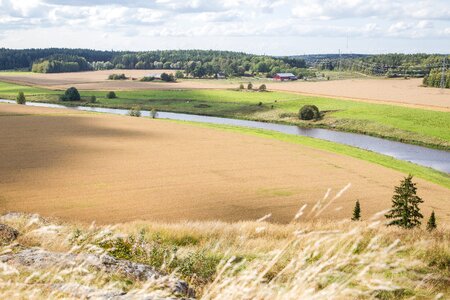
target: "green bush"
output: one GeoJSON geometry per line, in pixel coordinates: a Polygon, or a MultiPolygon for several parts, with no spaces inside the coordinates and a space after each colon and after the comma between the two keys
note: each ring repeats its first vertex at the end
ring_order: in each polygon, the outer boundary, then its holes
{"type": "Polygon", "coordinates": [[[89,103],[95,103],[96,101],[96,96],[92,95],[94,96],[90,96],[89,101],[89,103]]]}
{"type": "Polygon", "coordinates": [[[124,80],[129,79],[124,75],[126,74],[121,73],[123,74],[112,74],[108,76],[108,79],[111,80],[124,80]]]}
{"type": "Polygon", "coordinates": [[[240,84],[239,89],[242,90],[244,89],[244,85],[242,84],[240,84]]]}
{"type": "Polygon", "coordinates": [[[128,114],[130,115],[128,116],[139,117],[141,116],[141,110],[139,106],[133,106],[130,110],[128,114]]]}
{"type": "Polygon", "coordinates": [[[64,95],[60,97],[60,100],[63,101],[80,101],[81,99],[80,95],[78,91],[75,87],[70,87],[65,91],[64,95]]]}
{"type": "Polygon", "coordinates": [[[317,106],[313,105],[306,105],[302,107],[299,112],[299,118],[302,120],[316,120],[320,118],[320,112],[317,106]]]}
{"type": "Polygon", "coordinates": [[[158,113],[157,114],[157,110],[154,108],[150,111],[150,115],[152,118],[156,118],[158,113]]]}
{"type": "Polygon", "coordinates": [[[26,104],[26,99],[24,93],[21,91],[20,91],[17,96],[16,101],[17,104],[21,104],[22,105],[26,104]]]}
{"type": "Polygon", "coordinates": [[[174,78],[173,74],[162,73],[161,76],[161,80],[167,82],[174,82],[175,80],[175,76],[174,78]]]}
{"type": "Polygon", "coordinates": [[[151,76],[146,76],[144,77],[143,77],[139,80],[142,82],[147,82],[154,81],[155,79],[155,77],[151,76]]]}
{"type": "Polygon", "coordinates": [[[252,90],[253,88],[253,84],[251,83],[249,83],[247,87],[248,90],[252,90]]]}
{"type": "Polygon", "coordinates": [[[175,77],[176,78],[184,78],[184,73],[182,71],[178,70],[177,72],[176,70],[175,77]]]}
{"type": "Polygon", "coordinates": [[[107,99],[112,99],[117,98],[116,94],[114,93],[116,92],[111,91],[107,93],[106,96],[107,99]]]}

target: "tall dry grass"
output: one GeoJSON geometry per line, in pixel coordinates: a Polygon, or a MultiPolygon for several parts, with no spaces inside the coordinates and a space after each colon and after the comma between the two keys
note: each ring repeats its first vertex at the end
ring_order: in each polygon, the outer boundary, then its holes
{"type": "Polygon", "coordinates": [[[22,233],[16,242],[1,246],[0,255],[17,252],[24,248],[37,247],[51,251],[77,254],[92,253],[99,255],[110,254],[117,257],[153,265],[165,275],[157,279],[143,280],[132,280],[119,274],[108,274],[87,268],[80,263],[70,268],[54,266],[38,269],[31,269],[6,262],[0,264],[0,293],[4,299],[34,298],[39,299],[76,298],[122,294],[130,299],[141,299],[145,297],[172,297],[176,296],[165,288],[175,277],[185,279],[196,291],[197,297],[203,299],[444,299],[450,298],[450,229],[442,225],[433,234],[421,229],[405,230],[384,226],[383,212],[367,220],[359,222],[343,221],[302,221],[302,216],[319,214],[344,192],[347,187],[333,196],[330,191],[312,209],[301,205],[290,224],[270,224],[270,215],[262,217],[259,221],[230,223],[210,222],[157,223],[145,221],[138,221],[112,226],[103,226],[61,223],[56,220],[48,220],[35,216],[14,214],[1,217],[0,221],[18,229],[22,233]]]}

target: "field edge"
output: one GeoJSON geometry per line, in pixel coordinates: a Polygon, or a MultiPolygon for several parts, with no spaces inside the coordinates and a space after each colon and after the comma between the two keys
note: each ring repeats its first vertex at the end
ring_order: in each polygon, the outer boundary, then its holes
{"type": "Polygon", "coordinates": [[[258,136],[301,145],[334,153],[341,154],[380,165],[403,173],[412,175],[439,185],[450,190],[450,175],[436,170],[409,162],[399,160],[389,156],[358,148],[318,139],[307,137],[290,135],[269,130],[258,129],[227,125],[176,120],[160,119],[161,120],[186,124],[202,127],[237,132],[249,135],[258,136]]]}

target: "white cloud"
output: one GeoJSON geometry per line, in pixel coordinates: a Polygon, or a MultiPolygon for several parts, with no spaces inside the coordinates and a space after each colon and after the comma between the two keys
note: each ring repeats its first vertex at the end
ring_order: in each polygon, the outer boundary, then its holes
{"type": "MultiPolygon", "coordinates": [[[[160,37],[166,39],[186,37],[209,37],[206,41],[220,42],[219,38],[232,37],[248,37],[266,38],[285,37],[293,41],[300,37],[319,37],[326,39],[346,38],[348,35],[354,38],[428,39],[447,37],[450,25],[450,8],[447,0],[262,0],[137,0],[133,1],[117,0],[74,0],[70,1],[56,0],[0,0],[0,31],[6,40],[14,40],[33,30],[46,29],[46,32],[79,31],[95,32],[101,36],[107,35],[109,40],[117,40],[116,45],[122,46],[121,38],[128,36],[160,37]]],[[[47,34],[48,46],[52,46],[57,38],[51,34],[47,34]]],[[[81,45],[90,41],[83,39],[78,41],[81,45]]],[[[58,42],[62,39],[65,35],[58,35],[58,42]]],[[[31,38],[29,47],[34,46],[31,38]]],[[[78,42],[73,37],[70,42],[78,42]]]]}

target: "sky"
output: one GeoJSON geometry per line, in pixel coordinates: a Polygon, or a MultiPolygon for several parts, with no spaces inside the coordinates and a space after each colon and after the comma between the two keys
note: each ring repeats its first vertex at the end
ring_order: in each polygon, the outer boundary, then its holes
{"type": "Polygon", "coordinates": [[[450,0],[238,0],[137,0],[133,1],[107,0],[0,0],[0,47],[13,48],[38,48],[57,47],[111,50],[200,49],[228,50],[271,55],[291,55],[333,53],[365,53],[374,54],[395,52],[400,53],[450,53],[450,0]]]}

